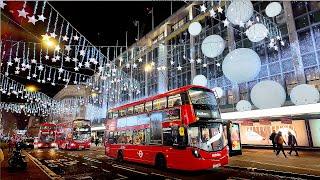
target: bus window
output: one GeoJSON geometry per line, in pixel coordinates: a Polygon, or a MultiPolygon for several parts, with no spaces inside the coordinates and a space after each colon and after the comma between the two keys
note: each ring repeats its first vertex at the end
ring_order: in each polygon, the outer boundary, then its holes
{"type": "Polygon", "coordinates": [[[113,118],[117,118],[118,116],[118,111],[111,113],[113,114],[113,118]]]}
{"type": "Polygon", "coordinates": [[[132,138],[133,132],[129,130],[127,131],[126,132],[126,138],[125,143],[130,144],[132,144],[133,140],[132,142],[132,138]]]}
{"type": "Polygon", "coordinates": [[[133,107],[129,107],[127,110],[127,115],[132,115],[133,113],[133,107]]]}
{"type": "Polygon", "coordinates": [[[182,105],[181,97],[180,94],[176,94],[178,95],[169,96],[168,101],[168,107],[174,107],[182,105]]]}
{"type": "Polygon", "coordinates": [[[112,119],[113,118],[112,113],[113,112],[109,112],[108,115],[108,119],[112,119]]]}
{"type": "Polygon", "coordinates": [[[121,117],[126,116],[126,109],[121,109],[123,110],[119,110],[119,116],[121,117]]]}
{"type": "Polygon", "coordinates": [[[148,101],[150,102],[146,102],[145,105],[145,111],[148,112],[152,111],[152,101],[148,101]]]}
{"type": "Polygon", "coordinates": [[[139,131],[134,131],[133,134],[133,144],[139,145],[140,144],[145,144],[144,130],[137,130],[139,131]]]}
{"type": "Polygon", "coordinates": [[[165,97],[163,98],[161,98],[153,101],[153,110],[159,110],[163,109],[167,107],[167,98],[165,97]]]}
{"type": "Polygon", "coordinates": [[[144,104],[139,104],[141,105],[134,106],[134,113],[137,114],[145,112],[144,111],[144,104]]]}

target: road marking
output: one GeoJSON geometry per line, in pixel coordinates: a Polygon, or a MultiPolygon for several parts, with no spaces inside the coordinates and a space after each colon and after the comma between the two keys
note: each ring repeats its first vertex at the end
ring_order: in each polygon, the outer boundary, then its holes
{"type": "Polygon", "coordinates": [[[94,168],[98,168],[99,167],[93,166],[90,167],[94,168]]]}
{"type": "Polygon", "coordinates": [[[152,172],[150,174],[163,177],[166,178],[178,180],[182,180],[181,179],[167,176],[165,175],[152,172]]]}
{"type": "Polygon", "coordinates": [[[122,178],[113,179],[116,180],[127,179],[128,177],[120,174],[116,174],[122,178]]]}
{"type": "Polygon", "coordinates": [[[108,173],[110,173],[111,171],[104,169],[101,170],[108,173]]]}
{"type": "Polygon", "coordinates": [[[320,170],[309,168],[297,167],[293,166],[289,166],[276,164],[261,162],[257,161],[253,161],[239,160],[234,160],[236,161],[249,162],[253,163],[264,164],[274,166],[279,166],[290,168],[301,169],[309,171],[311,170],[314,171],[318,171],[320,170]]]}
{"type": "Polygon", "coordinates": [[[113,167],[120,167],[129,169],[134,170],[136,169],[128,166],[124,166],[116,164],[112,164],[113,167]]]}
{"type": "Polygon", "coordinates": [[[112,165],[114,167],[122,169],[133,172],[144,175],[148,176],[147,175],[149,174],[142,172],[138,171],[131,168],[126,167],[122,166],[112,165]]]}

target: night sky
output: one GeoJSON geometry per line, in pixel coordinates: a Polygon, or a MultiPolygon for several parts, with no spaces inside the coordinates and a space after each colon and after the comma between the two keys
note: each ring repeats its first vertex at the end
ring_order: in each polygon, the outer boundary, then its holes
{"type": "MultiPolygon", "coordinates": [[[[81,1],[77,2],[73,1],[50,1],[50,4],[58,11],[81,33],[93,44],[97,46],[102,45],[116,45],[118,39],[118,45],[125,45],[125,39],[126,30],[128,33],[128,46],[134,43],[138,33],[137,28],[134,24],[134,21],[139,21],[140,27],[140,37],[148,33],[152,27],[152,17],[150,11],[153,6],[154,10],[155,27],[171,15],[171,1],[142,1],[132,2],[116,1],[112,2],[108,1],[81,1]]],[[[33,37],[22,29],[16,26],[14,33],[12,28],[1,33],[1,39],[9,39],[11,35],[18,40],[34,42],[38,42],[40,40],[33,37]]],[[[52,97],[64,87],[62,86],[53,86],[46,84],[40,84],[35,81],[31,82],[39,87],[40,91],[52,97]]],[[[184,1],[174,1],[172,4],[173,13],[186,4],[184,1]]],[[[23,2],[10,2],[6,8],[9,9],[21,9],[23,2]]],[[[17,99],[12,95],[8,98],[7,95],[1,95],[1,101],[14,102],[21,102],[21,100],[17,99]]],[[[13,79],[24,84],[30,83],[30,81],[25,78],[27,77],[9,76],[13,79]]],[[[17,21],[23,25],[30,27],[33,28],[30,24],[21,21],[17,21]]],[[[2,22],[2,29],[10,25],[2,22]]],[[[37,26],[39,32],[44,30],[45,28],[37,26]]],[[[9,15],[14,12],[17,18],[16,10],[9,12],[7,12],[9,15]]],[[[39,38],[41,37],[39,33],[39,38]]]]}

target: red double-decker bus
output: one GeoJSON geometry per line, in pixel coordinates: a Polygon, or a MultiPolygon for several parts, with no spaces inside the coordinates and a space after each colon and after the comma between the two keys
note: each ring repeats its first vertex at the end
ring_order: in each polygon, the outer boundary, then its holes
{"type": "Polygon", "coordinates": [[[72,150],[81,149],[90,149],[91,143],[91,121],[89,120],[82,119],[78,119],[71,122],[61,123],[57,124],[57,135],[56,141],[59,149],[68,149],[72,150]]]}
{"type": "Polygon", "coordinates": [[[39,125],[41,126],[40,127],[37,140],[34,143],[35,148],[53,148],[57,147],[57,144],[55,143],[56,133],[56,125],[52,123],[43,123],[39,125]]]}
{"type": "Polygon", "coordinates": [[[160,168],[168,168],[184,170],[199,170],[210,169],[228,164],[228,147],[227,128],[225,123],[219,119],[220,115],[219,109],[214,92],[204,87],[192,85],[188,85],[177,89],[115,108],[108,111],[107,119],[105,124],[106,128],[105,137],[105,154],[110,157],[116,158],[120,161],[124,160],[154,165],[160,168]]]}

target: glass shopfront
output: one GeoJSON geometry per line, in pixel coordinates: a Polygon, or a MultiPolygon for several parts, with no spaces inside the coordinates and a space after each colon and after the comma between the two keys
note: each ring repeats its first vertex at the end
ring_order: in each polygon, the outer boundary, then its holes
{"type": "MultiPolygon", "coordinates": [[[[283,135],[285,141],[287,142],[288,138],[288,132],[290,132],[295,136],[297,140],[298,146],[309,146],[309,142],[308,140],[306,127],[305,120],[293,120],[292,119],[291,124],[285,124],[279,120],[280,121],[270,121],[271,125],[265,125],[260,122],[254,122],[250,124],[246,123],[246,125],[244,124],[240,125],[240,129],[241,139],[242,144],[255,145],[272,145],[271,140],[269,140],[269,137],[274,129],[277,132],[281,131],[283,135]]],[[[318,137],[318,141],[319,141],[317,145],[320,146],[320,142],[319,138],[320,134],[319,129],[320,131],[320,120],[314,124],[318,123],[318,128],[313,131],[315,131],[317,135],[315,138],[318,137]]]]}
{"type": "Polygon", "coordinates": [[[309,119],[310,131],[311,131],[311,135],[313,143],[313,147],[320,147],[320,119],[311,119],[310,121],[309,119]]]}

